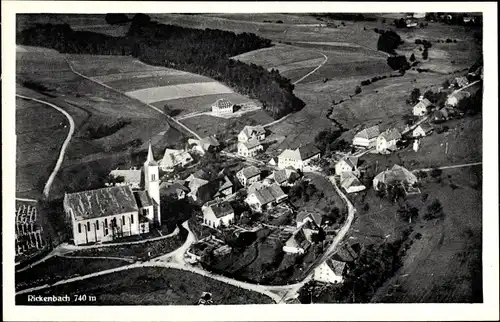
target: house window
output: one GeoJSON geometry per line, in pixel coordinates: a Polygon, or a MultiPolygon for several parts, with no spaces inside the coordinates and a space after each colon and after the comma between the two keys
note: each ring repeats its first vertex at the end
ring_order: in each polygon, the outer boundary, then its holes
{"type": "Polygon", "coordinates": [[[132,214],[131,217],[130,221],[133,225],[134,221],[134,217],[132,214]]]}
{"type": "Polygon", "coordinates": [[[82,224],[78,223],[78,233],[81,233],[81,225],[82,224]]]}
{"type": "Polygon", "coordinates": [[[107,229],[108,225],[108,221],[106,217],[104,221],[104,225],[107,229]]]}
{"type": "Polygon", "coordinates": [[[90,222],[87,222],[87,231],[90,231],[90,222]]]}
{"type": "Polygon", "coordinates": [[[125,225],[125,217],[126,216],[122,215],[122,225],[125,225]]]}
{"type": "Polygon", "coordinates": [[[156,178],[155,174],[152,174],[151,177],[152,179],[150,180],[155,181],[155,176],[156,178]]]}
{"type": "Polygon", "coordinates": [[[96,230],[99,230],[99,222],[100,221],[96,220],[96,230]]]}

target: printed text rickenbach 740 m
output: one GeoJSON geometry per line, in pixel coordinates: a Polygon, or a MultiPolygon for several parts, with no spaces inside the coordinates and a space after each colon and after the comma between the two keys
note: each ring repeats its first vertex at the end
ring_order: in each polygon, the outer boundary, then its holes
{"type": "Polygon", "coordinates": [[[84,294],[75,294],[71,296],[67,295],[59,296],[54,295],[50,296],[32,295],[28,295],[28,302],[72,302],[70,301],[77,302],[94,302],[97,300],[96,296],[88,296],[84,294]]]}

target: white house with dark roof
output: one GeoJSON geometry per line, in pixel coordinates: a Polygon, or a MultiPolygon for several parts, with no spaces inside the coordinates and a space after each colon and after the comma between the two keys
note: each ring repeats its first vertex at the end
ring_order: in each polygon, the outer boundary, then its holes
{"type": "Polygon", "coordinates": [[[236,176],[240,183],[244,186],[248,186],[260,180],[261,172],[257,167],[253,166],[249,166],[242,169],[236,173],[236,176]]]}
{"type": "Polygon", "coordinates": [[[388,153],[397,149],[397,142],[402,138],[401,134],[397,129],[393,128],[389,129],[388,129],[379,135],[376,140],[376,149],[378,153],[388,153]]]}
{"type": "Polygon", "coordinates": [[[335,164],[335,175],[339,175],[343,172],[353,172],[357,170],[358,160],[358,159],[359,158],[350,156],[351,157],[346,157],[342,159],[335,164]]]}
{"type": "Polygon", "coordinates": [[[230,114],[234,112],[234,104],[232,104],[229,100],[223,98],[216,100],[216,101],[212,106],[212,112],[215,114],[230,114]]]}
{"type": "Polygon", "coordinates": [[[266,132],[263,126],[262,125],[252,126],[246,125],[238,135],[238,141],[241,142],[246,142],[252,139],[254,139],[258,141],[261,141],[265,139],[266,132]]]}
{"type": "Polygon", "coordinates": [[[296,169],[303,170],[303,168],[311,164],[311,162],[320,158],[321,154],[320,150],[311,144],[307,144],[309,145],[302,146],[294,150],[289,149],[285,149],[278,157],[278,168],[283,169],[289,167],[296,169]]]}
{"type": "Polygon", "coordinates": [[[378,125],[368,128],[364,129],[356,134],[353,139],[353,145],[367,148],[375,146],[376,140],[380,133],[380,130],[378,125]]]}
{"type": "Polygon", "coordinates": [[[193,160],[192,156],[186,151],[182,150],[169,149],[167,148],[164,153],[163,158],[159,162],[160,169],[164,171],[172,171],[175,167],[179,166],[183,167],[191,163],[193,160]]]}
{"type": "Polygon", "coordinates": [[[424,98],[418,102],[413,108],[413,115],[418,116],[423,116],[429,113],[430,112],[430,108],[434,105],[426,98],[424,98]]]}
{"type": "Polygon", "coordinates": [[[342,283],[344,275],[346,272],[347,267],[345,262],[338,261],[334,259],[328,259],[328,260],[319,265],[314,269],[313,274],[313,280],[320,282],[333,284],[342,283]]]}
{"type": "Polygon", "coordinates": [[[209,202],[202,206],[203,218],[203,224],[213,228],[217,228],[222,225],[227,226],[231,225],[234,221],[234,211],[230,204],[226,200],[221,202],[209,202]]]}
{"type": "Polygon", "coordinates": [[[280,203],[284,201],[288,198],[288,195],[284,193],[280,186],[273,182],[271,185],[265,185],[257,183],[252,184],[248,189],[248,194],[245,200],[246,203],[251,207],[258,210],[262,210],[263,207],[271,207],[280,203]]]}
{"type": "Polygon", "coordinates": [[[428,135],[433,131],[433,127],[429,124],[427,123],[423,123],[419,125],[412,131],[412,136],[416,138],[423,137],[428,135]]]}
{"type": "Polygon", "coordinates": [[[237,153],[239,156],[246,157],[253,157],[255,156],[264,149],[261,143],[257,139],[253,138],[249,140],[244,142],[238,142],[237,147],[237,153]]]}

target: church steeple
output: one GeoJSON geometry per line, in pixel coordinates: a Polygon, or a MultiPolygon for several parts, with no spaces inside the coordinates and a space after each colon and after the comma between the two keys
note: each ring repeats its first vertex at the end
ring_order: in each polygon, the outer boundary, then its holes
{"type": "Polygon", "coordinates": [[[152,150],[151,142],[149,142],[148,151],[147,159],[146,160],[145,164],[157,166],[155,165],[158,165],[156,161],[154,160],[154,156],[152,150]]]}
{"type": "Polygon", "coordinates": [[[160,201],[159,184],[160,184],[159,171],[158,163],[154,160],[154,156],[152,150],[151,141],[148,147],[148,154],[146,160],[144,164],[144,187],[153,201],[154,201],[153,212],[153,217],[149,219],[151,219],[158,224],[161,224],[160,201]]]}

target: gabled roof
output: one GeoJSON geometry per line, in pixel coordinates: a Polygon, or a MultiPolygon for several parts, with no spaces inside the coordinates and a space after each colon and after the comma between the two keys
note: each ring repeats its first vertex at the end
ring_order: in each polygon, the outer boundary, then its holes
{"type": "Polygon", "coordinates": [[[228,100],[224,98],[223,98],[216,100],[216,102],[214,104],[215,107],[220,108],[228,108],[234,105],[228,100]]]}
{"type": "Polygon", "coordinates": [[[345,268],[346,267],[346,263],[332,259],[328,259],[326,262],[326,263],[332,270],[337,276],[342,276],[345,268]]]}
{"type": "Polygon", "coordinates": [[[287,173],[285,169],[281,169],[281,170],[274,171],[273,175],[274,179],[278,184],[282,184],[288,181],[288,177],[287,173]]]}
{"type": "Polygon", "coordinates": [[[377,137],[380,133],[380,130],[378,125],[376,125],[369,128],[367,128],[357,133],[355,136],[356,137],[368,139],[372,139],[377,137]]]}
{"type": "Polygon", "coordinates": [[[253,166],[248,166],[239,171],[246,179],[249,179],[256,176],[261,174],[261,172],[257,167],[253,166]]]}
{"type": "Polygon", "coordinates": [[[299,154],[302,160],[306,160],[316,155],[321,153],[319,149],[315,146],[312,144],[308,144],[304,146],[302,146],[298,148],[299,154]]]}
{"type": "Polygon", "coordinates": [[[190,159],[192,158],[190,154],[188,152],[181,150],[169,149],[167,148],[161,161],[161,165],[165,167],[173,167],[185,160],[190,159]]]}
{"type": "Polygon", "coordinates": [[[309,241],[308,241],[304,232],[302,228],[300,229],[299,229],[289,238],[287,242],[286,241],[287,246],[299,248],[301,248],[305,250],[311,245],[309,241]]]}
{"type": "Polygon", "coordinates": [[[397,140],[401,139],[401,134],[397,129],[393,128],[387,130],[381,134],[380,133],[380,137],[381,137],[388,141],[397,140]]]}
{"type": "Polygon", "coordinates": [[[341,161],[345,162],[348,166],[352,168],[356,168],[358,164],[359,158],[357,157],[350,156],[342,159],[341,161]]]}
{"type": "Polygon", "coordinates": [[[301,156],[299,151],[297,150],[286,149],[279,155],[279,159],[289,159],[297,161],[299,161],[301,160],[301,156]]]}
{"type": "Polygon", "coordinates": [[[233,183],[230,180],[228,176],[224,176],[224,177],[219,179],[218,181],[219,185],[218,191],[221,191],[226,189],[229,188],[233,187],[233,183]]]}
{"type": "Polygon", "coordinates": [[[405,168],[398,165],[394,165],[392,169],[384,171],[380,173],[374,178],[383,183],[390,184],[397,182],[416,182],[417,180],[416,176],[411,172],[405,168]]]}
{"type": "Polygon", "coordinates": [[[426,108],[433,105],[427,98],[423,98],[420,102],[415,105],[414,108],[419,108],[428,109],[426,108]]]}
{"type": "Polygon", "coordinates": [[[211,205],[210,206],[216,218],[220,218],[230,214],[234,213],[234,211],[231,205],[226,201],[225,201],[211,205]]]}
{"type": "Polygon", "coordinates": [[[212,146],[218,147],[219,145],[219,143],[216,138],[212,136],[207,136],[209,137],[202,138],[202,139],[198,141],[199,147],[200,145],[202,149],[207,150],[212,146]]]}
{"type": "Polygon", "coordinates": [[[257,147],[262,146],[261,144],[257,139],[253,138],[245,142],[241,142],[237,143],[240,144],[244,146],[249,150],[250,150],[257,147]]]}
{"type": "Polygon", "coordinates": [[[137,211],[138,209],[136,200],[130,186],[117,186],[115,187],[111,187],[66,194],[65,199],[68,206],[73,211],[74,215],[77,220],[102,217],[137,211]]]}
{"type": "Polygon", "coordinates": [[[284,197],[287,196],[283,191],[280,186],[275,183],[272,183],[268,188],[272,195],[276,200],[284,197]]]}
{"type": "Polygon", "coordinates": [[[117,169],[110,172],[110,175],[116,178],[117,177],[122,177],[124,178],[124,182],[128,184],[139,184],[141,183],[142,171],[140,170],[121,170],[117,169]]]}
{"type": "Polygon", "coordinates": [[[252,126],[247,125],[247,126],[244,127],[241,132],[245,133],[247,137],[251,137],[257,135],[265,134],[266,132],[263,126],[262,125],[252,126]]]}
{"type": "Polygon", "coordinates": [[[199,169],[188,177],[189,178],[185,180],[188,181],[189,181],[195,178],[197,179],[208,180],[210,177],[210,173],[207,171],[203,169],[199,169]]]}
{"type": "Polygon", "coordinates": [[[187,192],[190,190],[179,182],[174,182],[176,183],[168,184],[162,183],[162,185],[160,185],[160,190],[162,194],[169,195],[176,193],[178,193],[182,191],[187,192]]]}
{"type": "Polygon", "coordinates": [[[296,222],[303,222],[306,218],[310,217],[314,222],[317,226],[321,226],[321,225],[323,221],[323,217],[320,213],[313,211],[309,211],[305,210],[299,212],[296,217],[296,222]]]}
{"type": "Polygon", "coordinates": [[[351,172],[343,172],[341,175],[341,186],[345,189],[347,190],[349,187],[356,186],[364,186],[355,175],[351,172]]]}
{"type": "Polygon", "coordinates": [[[190,190],[190,191],[194,193],[198,191],[199,188],[209,183],[207,182],[209,181],[202,179],[198,178],[194,178],[189,182],[188,187],[190,190]]]}
{"type": "Polygon", "coordinates": [[[431,125],[427,123],[423,123],[416,127],[418,128],[415,129],[420,128],[426,133],[427,133],[433,130],[433,129],[432,125],[431,125]]]}
{"type": "Polygon", "coordinates": [[[136,198],[137,206],[140,208],[148,207],[153,205],[152,199],[150,197],[147,191],[140,190],[142,191],[135,191],[134,194],[135,200],[136,198]]]}

